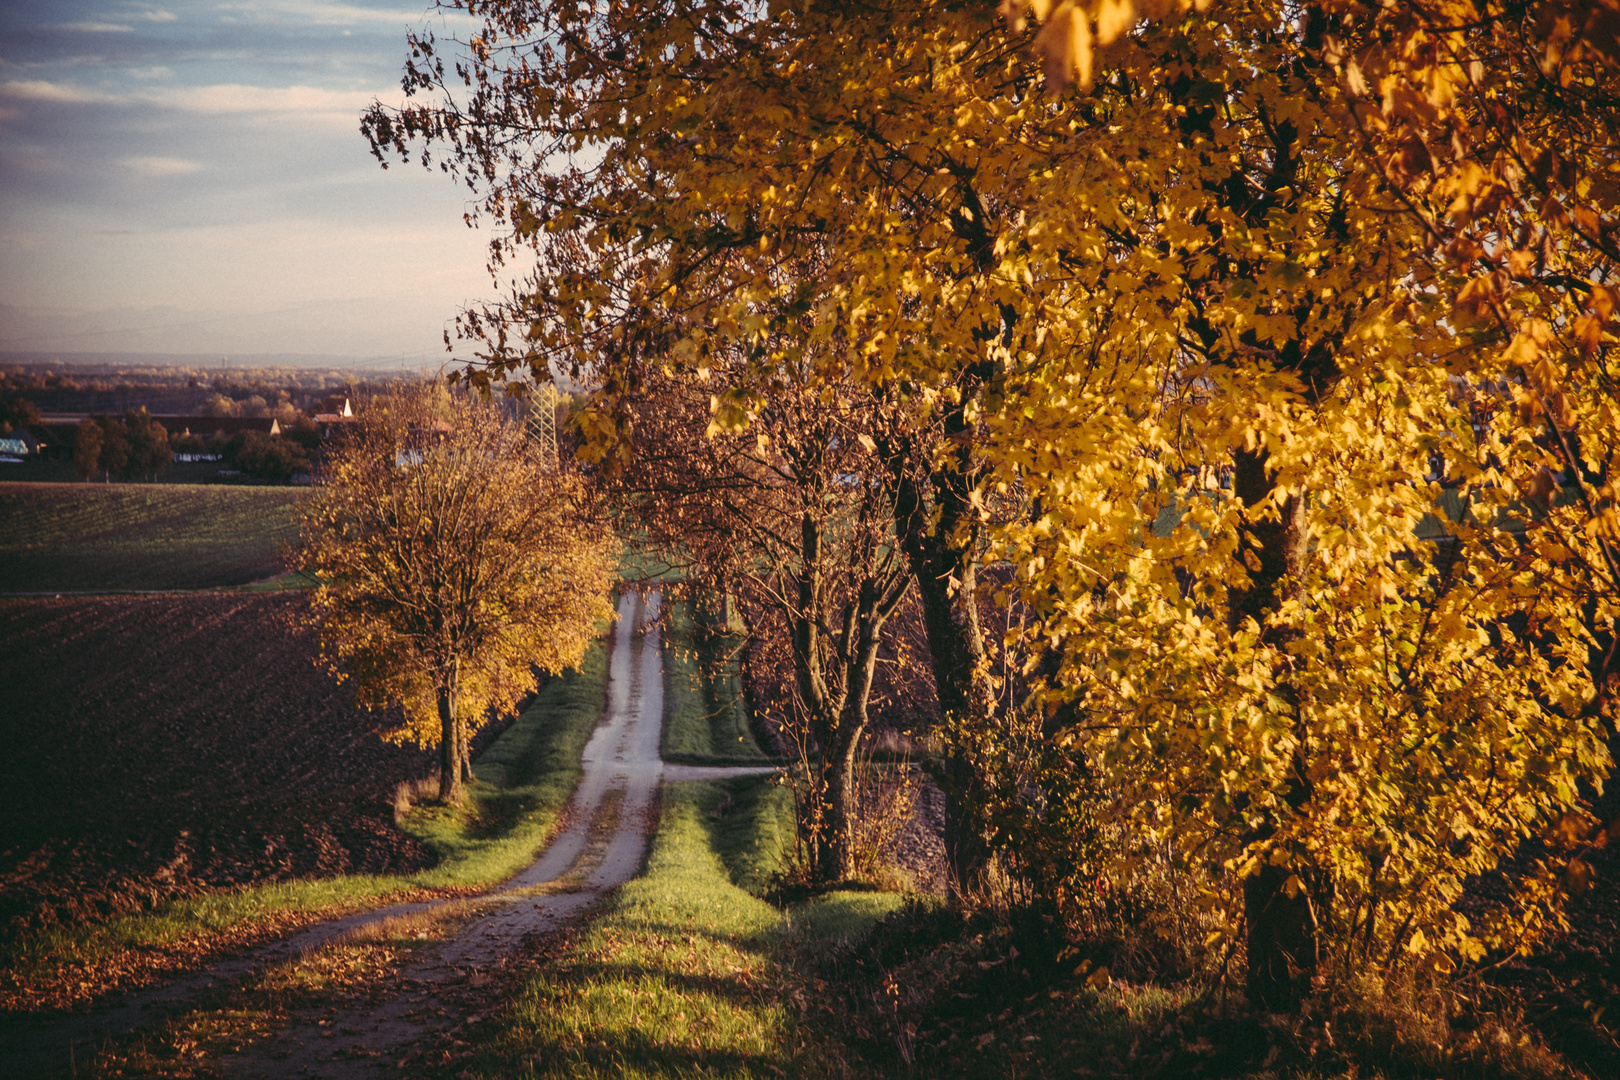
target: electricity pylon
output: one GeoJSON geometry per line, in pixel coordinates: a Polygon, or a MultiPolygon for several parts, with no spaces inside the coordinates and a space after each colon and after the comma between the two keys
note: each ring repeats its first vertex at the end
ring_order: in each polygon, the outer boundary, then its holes
{"type": "Polygon", "coordinates": [[[528,420],[528,431],[537,448],[541,460],[547,469],[554,471],[558,468],[558,451],[556,433],[556,413],[558,401],[558,394],[554,383],[549,381],[532,386],[530,393],[530,412],[528,420]]]}

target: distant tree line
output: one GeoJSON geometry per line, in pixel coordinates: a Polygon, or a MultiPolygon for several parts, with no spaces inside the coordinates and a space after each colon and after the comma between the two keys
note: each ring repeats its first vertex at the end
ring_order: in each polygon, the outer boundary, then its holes
{"type": "Polygon", "coordinates": [[[378,391],[391,379],[378,373],[358,380],[353,372],[285,367],[228,368],[224,369],[157,364],[151,365],[29,363],[0,365],[0,401],[15,396],[26,396],[44,412],[118,415],[131,408],[143,407],[157,415],[274,416],[287,425],[299,410],[316,412],[324,397],[335,394],[355,395],[378,391]]]}
{"type": "Polygon", "coordinates": [[[12,395],[0,394],[0,437],[9,435],[17,428],[40,421],[40,413],[33,403],[20,395],[12,395]]]}
{"type": "Polygon", "coordinates": [[[76,430],[73,464],[81,479],[88,480],[98,473],[109,483],[115,476],[121,480],[154,480],[172,461],[173,455],[167,430],[143,409],[129,411],[122,417],[92,417],[80,422],[76,430]]]}
{"type": "Polygon", "coordinates": [[[300,416],[277,435],[256,431],[241,431],[227,437],[220,433],[171,436],[161,423],[151,418],[144,408],[128,411],[121,417],[91,417],[77,424],[72,461],[79,476],[86,481],[100,474],[104,482],[145,480],[152,481],[180,454],[218,455],[226,464],[252,478],[274,483],[287,483],[299,472],[308,472],[321,439],[318,428],[308,417],[300,416]]]}
{"type": "Polygon", "coordinates": [[[240,471],[256,479],[279,483],[288,483],[296,473],[309,473],[321,440],[319,430],[308,417],[300,416],[279,435],[256,431],[239,432],[224,441],[223,453],[225,461],[240,471]]]}

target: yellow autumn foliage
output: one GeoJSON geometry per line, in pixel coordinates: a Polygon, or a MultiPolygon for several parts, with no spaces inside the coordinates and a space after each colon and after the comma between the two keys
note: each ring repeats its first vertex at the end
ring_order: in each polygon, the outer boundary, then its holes
{"type": "Polygon", "coordinates": [[[352,683],[358,704],[368,708],[403,706],[406,722],[383,737],[443,748],[446,776],[458,771],[466,739],[494,715],[510,710],[536,686],[536,669],[554,673],[577,664],[613,610],[609,600],[618,548],[578,473],[552,469],[518,422],[476,396],[447,394],[441,386],[403,389],[363,402],[356,425],[334,437],[311,496],[304,505],[293,565],[316,578],[310,612],[333,672],[352,683]]]}
{"type": "Polygon", "coordinates": [[[714,400],[717,430],[745,429],[775,369],[808,367],[891,390],[925,426],[945,399],[960,403],[983,491],[1015,492],[1027,512],[995,531],[994,555],[1015,568],[1017,599],[1038,617],[1025,643],[1055,662],[1031,705],[1061,718],[1051,742],[1106,793],[1113,822],[1236,881],[1272,872],[1343,956],[1524,947],[1557,913],[1558,859],[1519,877],[1515,900],[1470,923],[1455,907],[1464,885],[1564,815],[1609,770],[1620,575],[1615,556],[1620,439],[1613,351],[1616,159],[1612,51],[1571,4],[1510,19],[1495,6],[1229,3],[1004,3],[1000,12],[940,3],[813,4],[640,1],[595,8],[511,0],[481,6],[483,51],[462,86],[445,79],[425,38],[410,78],[420,103],[366,117],[378,154],[439,142],[484,194],[483,212],[513,226],[496,259],[535,258],[535,272],[509,299],[463,324],[492,345],[484,372],[557,363],[592,368],[603,386],[584,418],[587,452],[607,466],[635,449],[617,398],[631,396],[640,364],[703,373],[720,357],[751,356],[758,388],[714,400]],[[1547,94],[1552,84],[1595,88],[1579,110],[1547,94]],[[1491,17],[1444,29],[1465,8],[1491,17]]]}

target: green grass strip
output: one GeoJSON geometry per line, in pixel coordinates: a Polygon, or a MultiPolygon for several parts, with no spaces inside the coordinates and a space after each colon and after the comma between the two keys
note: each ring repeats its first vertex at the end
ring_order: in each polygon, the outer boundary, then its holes
{"type": "Polygon", "coordinates": [[[765,765],[778,763],[760,749],[753,735],[741,689],[740,658],[733,655],[739,642],[735,635],[700,631],[690,598],[671,602],[663,643],[666,687],[666,714],[661,753],[666,761],[697,765],[765,765]]]}
{"type": "Polygon", "coordinates": [[[504,1028],[471,1063],[470,1074],[477,1077],[733,1077],[822,1076],[839,1072],[829,1056],[841,1053],[834,1043],[798,1021],[793,999],[803,1002],[806,989],[783,952],[790,939],[802,942],[810,924],[835,926],[840,934],[862,932],[901,903],[897,895],[869,902],[865,921],[854,920],[847,904],[840,917],[818,920],[799,913],[792,920],[742,886],[758,883],[789,854],[792,812],[786,792],[757,777],[729,781],[681,784],[665,788],[662,818],[644,874],[615,892],[603,913],[560,953],[536,968],[503,1019],[504,1028]]]}
{"type": "Polygon", "coordinates": [[[474,763],[479,780],[469,787],[469,802],[459,810],[426,804],[408,812],[402,827],[423,842],[436,859],[432,867],[410,875],[358,875],[272,883],[174,901],[153,910],[89,926],[50,931],[15,942],[0,957],[0,990],[76,966],[93,966],[124,950],[174,945],[236,930],[251,922],[301,922],[380,906],[392,897],[418,889],[477,889],[495,885],[531,862],[545,842],[582,775],[581,754],[603,712],[607,674],[606,647],[599,643],[588,652],[580,668],[551,681],[517,720],[474,763]]]}

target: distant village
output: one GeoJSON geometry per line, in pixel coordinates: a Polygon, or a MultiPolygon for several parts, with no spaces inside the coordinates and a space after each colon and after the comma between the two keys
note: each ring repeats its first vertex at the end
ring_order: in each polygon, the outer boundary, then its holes
{"type": "Polygon", "coordinates": [[[344,378],[341,373],[286,369],[201,370],[171,365],[130,371],[33,364],[0,368],[0,479],[121,482],[180,480],[187,482],[309,483],[322,443],[356,420],[355,401],[376,387],[344,378]]]}

